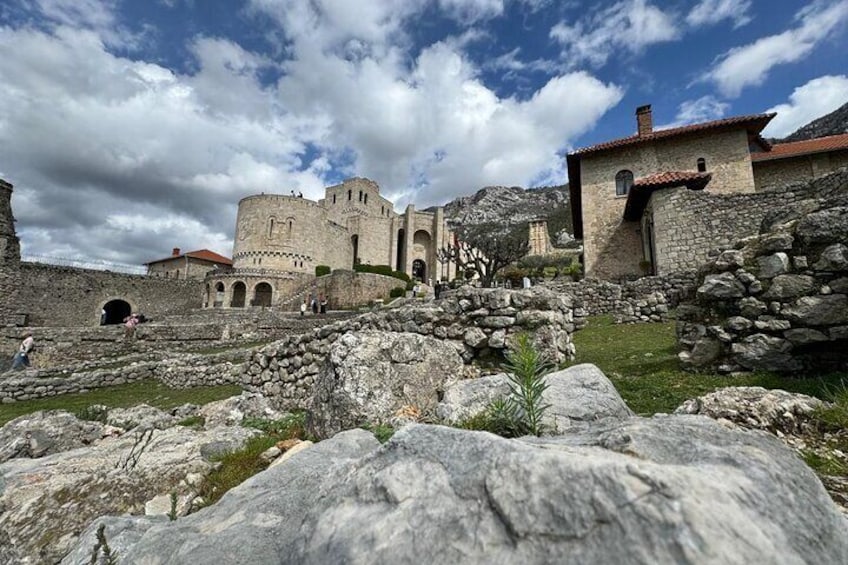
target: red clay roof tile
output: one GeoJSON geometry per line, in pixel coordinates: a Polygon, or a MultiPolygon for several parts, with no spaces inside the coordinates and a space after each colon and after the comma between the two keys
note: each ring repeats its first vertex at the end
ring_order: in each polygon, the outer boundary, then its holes
{"type": "Polygon", "coordinates": [[[806,140],[795,142],[774,144],[769,152],[756,152],[751,154],[752,161],[763,161],[804,155],[835,150],[848,149],[848,133],[844,134],[806,140]]]}
{"type": "Polygon", "coordinates": [[[710,130],[737,126],[752,130],[753,134],[758,134],[776,114],[772,113],[730,117],[719,120],[660,130],[656,130],[644,135],[635,135],[617,139],[576,150],[572,154],[583,155],[637,144],[710,130]]]}
{"type": "Polygon", "coordinates": [[[228,258],[207,249],[200,250],[197,250],[174,256],[170,256],[165,258],[148,262],[144,264],[151,264],[170,260],[180,257],[187,256],[225,265],[232,265],[232,260],[228,258]]]}

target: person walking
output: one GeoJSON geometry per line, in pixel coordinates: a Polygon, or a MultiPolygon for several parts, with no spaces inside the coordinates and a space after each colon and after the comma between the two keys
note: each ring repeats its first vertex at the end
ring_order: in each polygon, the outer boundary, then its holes
{"type": "Polygon", "coordinates": [[[311,303],[311,308],[313,315],[317,315],[318,313],[318,300],[314,297],[313,296],[311,303]]]}
{"type": "Polygon", "coordinates": [[[300,306],[300,313],[301,317],[305,316],[305,314],[307,310],[307,299],[304,299],[300,306]]]}
{"type": "Polygon", "coordinates": [[[138,324],[138,316],[134,313],[124,319],[125,325],[125,332],[124,336],[125,340],[132,340],[135,336],[135,331],[138,324]]]}
{"type": "Polygon", "coordinates": [[[21,370],[30,366],[30,361],[29,356],[34,349],[34,339],[31,331],[26,331],[23,335],[23,339],[16,354],[13,358],[12,365],[12,370],[21,370]]]}

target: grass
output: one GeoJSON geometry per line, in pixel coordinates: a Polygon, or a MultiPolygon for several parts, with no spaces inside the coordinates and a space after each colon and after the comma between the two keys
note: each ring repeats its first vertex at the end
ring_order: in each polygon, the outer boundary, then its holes
{"type": "Polygon", "coordinates": [[[199,489],[199,493],[206,505],[212,504],[221,498],[227,491],[267,468],[269,462],[261,458],[262,453],[280,441],[296,438],[304,440],[306,412],[295,412],[280,420],[246,419],[242,422],[243,426],[262,430],[265,434],[250,439],[242,449],[217,457],[216,461],[220,461],[220,466],[208,475],[199,489]]]}
{"type": "Polygon", "coordinates": [[[777,388],[827,399],[832,390],[848,379],[846,374],[823,375],[815,378],[795,378],[766,373],[752,373],[736,376],[721,375],[713,373],[694,373],[682,371],[678,362],[674,323],[614,324],[610,316],[591,317],[586,328],[575,333],[573,337],[576,348],[576,363],[594,363],[608,376],[630,408],[638,414],[646,415],[671,412],[686,400],[729,386],[760,386],[771,389],[777,388]]]}
{"type": "Polygon", "coordinates": [[[187,403],[202,404],[227,398],[241,393],[241,388],[233,385],[179,389],[172,389],[154,380],[148,380],[133,383],[94,389],[86,393],[61,395],[45,398],[0,405],[0,425],[20,416],[40,410],[62,409],[75,413],[81,413],[91,405],[100,404],[114,408],[121,407],[129,407],[144,403],[165,410],[187,403]]]}

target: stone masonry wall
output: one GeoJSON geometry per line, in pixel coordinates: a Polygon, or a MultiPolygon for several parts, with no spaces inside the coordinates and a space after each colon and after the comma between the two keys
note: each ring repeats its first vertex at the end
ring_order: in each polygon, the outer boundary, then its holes
{"type": "Polygon", "coordinates": [[[518,332],[528,332],[539,349],[558,362],[574,357],[571,333],[584,321],[573,314],[570,298],[540,287],[516,291],[464,287],[435,302],[414,302],[407,306],[376,311],[351,319],[333,322],[300,334],[292,335],[259,349],[235,350],[212,355],[190,354],[175,354],[163,359],[144,354],[123,366],[100,369],[29,370],[22,373],[6,373],[0,380],[0,401],[6,403],[73,392],[82,392],[93,388],[153,378],[175,388],[232,383],[277,398],[278,405],[285,408],[306,408],[311,398],[312,386],[332,343],[347,332],[374,331],[411,332],[449,341],[455,345],[467,364],[481,356],[501,354],[518,332]]]}
{"type": "Polygon", "coordinates": [[[651,199],[650,210],[654,217],[655,266],[657,274],[661,275],[674,272],[695,270],[708,259],[708,252],[717,248],[728,248],[737,240],[757,233],[762,219],[769,211],[782,206],[789,206],[811,197],[833,195],[845,190],[845,181],[848,177],[848,169],[842,169],[834,173],[805,183],[789,185],[772,191],[750,194],[734,194],[718,195],[704,192],[681,189],[666,189],[655,192],[651,199]]]}
{"type": "Polygon", "coordinates": [[[756,188],[757,192],[772,190],[789,184],[808,181],[814,177],[823,176],[840,168],[848,166],[848,150],[842,150],[802,156],[769,160],[756,161],[752,163],[756,188]]]}
{"type": "Polygon", "coordinates": [[[848,175],[833,177],[842,183],[836,193],[797,201],[790,206],[773,210],[764,217],[759,235],[740,241],[735,249],[725,250],[704,267],[702,280],[693,303],[681,306],[678,311],[678,340],[682,350],[679,356],[684,366],[698,369],[712,368],[722,372],[753,370],[816,374],[848,370],[848,175]]]}
{"type": "MultiPolygon", "coordinates": [[[[134,311],[140,311],[153,318],[182,313],[201,306],[202,284],[198,281],[175,280],[29,263],[21,263],[20,269],[12,273],[16,290],[13,303],[5,305],[15,313],[24,313],[28,315],[27,325],[36,326],[95,326],[99,324],[101,309],[109,300],[118,299],[126,301],[134,311]]],[[[0,303],[10,299],[5,295],[0,298],[0,303]]]]}
{"type": "Polygon", "coordinates": [[[669,309],[677,307],[680,302],[693,296],[698,276],[691,271],[662,276],[643,277],[635,280],[616,283],[594,279],[585,279],[580,281],[559,283],[551,282],[544,284],[556,291],[572,296],[575,312],[583,316],[612,315],[617,323],[653,322],[668,320],[669,309]]]}

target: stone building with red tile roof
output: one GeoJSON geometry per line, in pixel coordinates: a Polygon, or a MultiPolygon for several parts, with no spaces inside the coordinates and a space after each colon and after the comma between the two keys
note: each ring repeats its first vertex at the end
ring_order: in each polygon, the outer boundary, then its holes
{"type": "Polygon", "coordinates": [[[678,191],[693,191],[715,196],[720,207],[734,200],[734,195],[750,195],[760,191],[772,191],[790,183],[818,177],[848,164],[848,135],[784,144],[772,145],[759,134],[776,114],[760,114],[734,117],[697,124],[658,130],[653,128],[650,105],[637,108],[637,134],[577,150],[567,155],[570,194],[575,237],[584,241],[584,266],[587,277],[606,279],[632,278],[648,274],[664,274],[693,267],[706,253],[703,247],[724,243],[729,237],[750,235],[750,221],[736,233],[717,234],[719,224],[725,232],[734,230],[727,221],[704,218],[705,229],[693,229],[691,233],[677,225],[673,231],[664,228],[674,220],[659,215],[674,213],[673,207],[653,205],[656,200],[678,191]]]}
{"type": "Polygon", "coordinates": [[[194,279],[203,280],[209,271],[222,267],[232,267],[232,260],[215,252],[205,249],[182,253],[180,248],[173,248],[171,256],[145,263],[148,276],[179,279],[194,279]]]}

